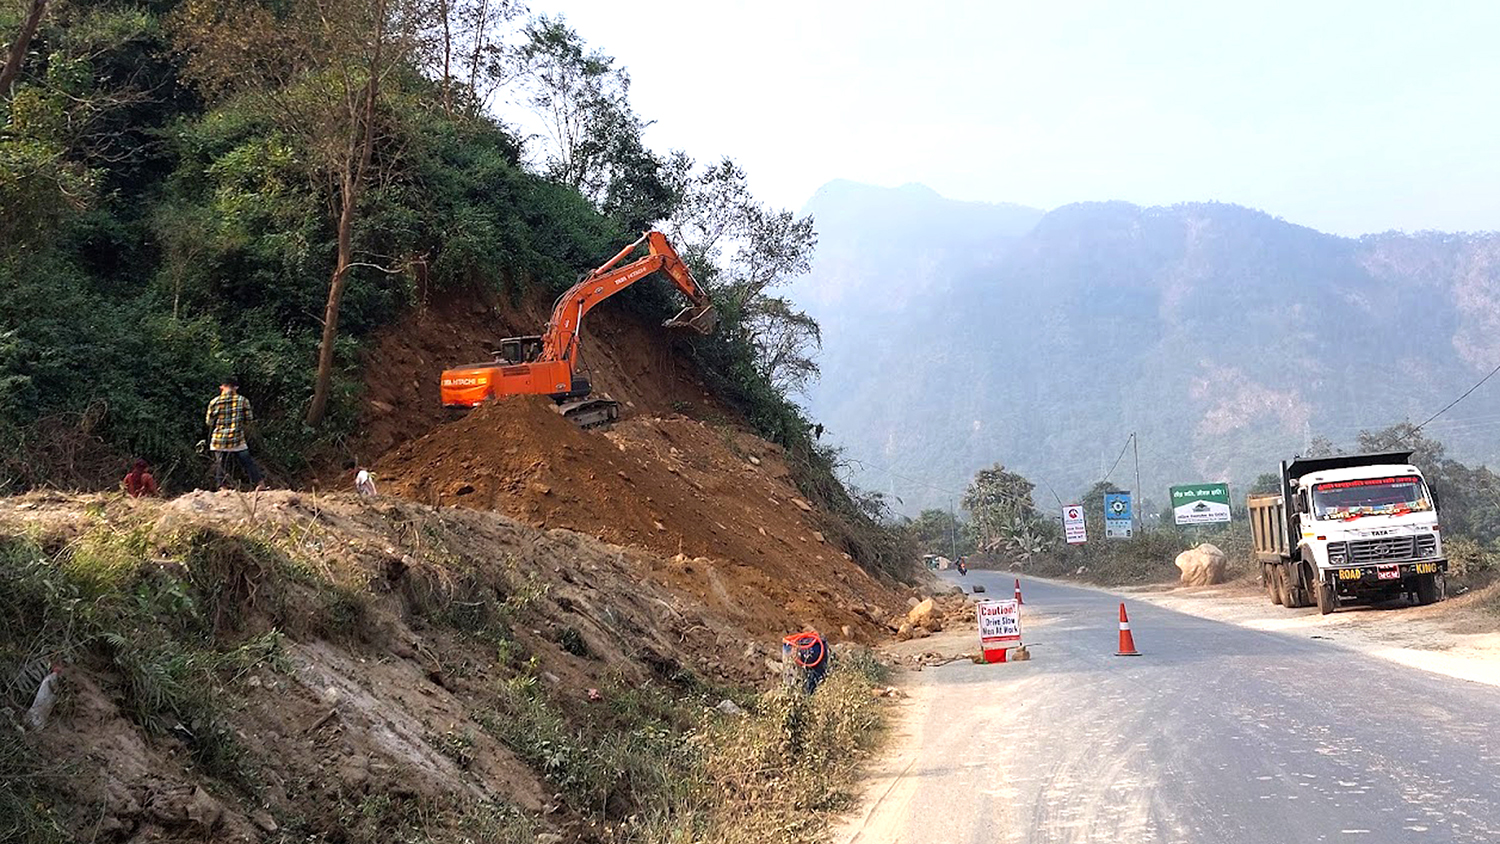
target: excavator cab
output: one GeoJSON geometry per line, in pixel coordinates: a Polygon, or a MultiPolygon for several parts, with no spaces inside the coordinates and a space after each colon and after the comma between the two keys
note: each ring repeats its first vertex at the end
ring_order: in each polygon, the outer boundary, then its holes
{"type": "Polygon", "coordinates": [[[510,365],[533,362],[540,357],[543,347],[543,341],[541,336],[534,335],[528,336],[505,338],[500,341],[500,348],[492,353],[497,360],[510,365]]]}

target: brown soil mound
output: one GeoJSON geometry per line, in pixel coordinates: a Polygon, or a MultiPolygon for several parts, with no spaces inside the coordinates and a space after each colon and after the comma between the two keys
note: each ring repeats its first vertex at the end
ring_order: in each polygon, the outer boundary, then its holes
{"type": "Polygon", "coordinates": [[[656,578],[720,608],[751,631],[776,632],[810,623],[828,631],[846,624],[866,638],[878,636],[882,630],[867,617],[866,604],[889,605],[893,594],[824,540],[810,505],[799,497],[776,447],[731,428],[718,429],[685,417],[628,419],[606,434],[580,430],[555,412],[546,400],[518,399],[485,406],[402,447],[377,464],[376,473],[383,490],[426,503],[498,511],[541,527],[574,529],[617,544],[637,546],[675,557],[656,578]]]}
{"type": "MultiPolygon", "coordinates": [[[[400,322],[376,334],[361,368],[366,374],[365,406],[351,456],[370,461],[451,418],[442,406],[438,388],[442,369],[489,359],[503,337],[541,333],[549,315],[550,301],[530,301],[517,308],[492,302],[486,293],[450,296],[414,310],[400,322]]],[[[583,328],[583,361],[597,391],[624,403],[629,409],[658,414],[681,411],[727,414],[706,391],[699,375],[672,346],[678,336],[611,303],[590,314],[583,328]]]]}

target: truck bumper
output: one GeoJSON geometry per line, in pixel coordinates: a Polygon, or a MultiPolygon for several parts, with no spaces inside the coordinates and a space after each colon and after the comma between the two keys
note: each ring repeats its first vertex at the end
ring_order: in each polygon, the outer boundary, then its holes
{"type": "Polygon", "coordinates": [[[1349,566],[1325,569],[1320,574],[1324,580],[1333,584],[1340,594],[1349,594],[1359,591],[1383,590],[1407,591],[1416,578],[1428,575],[1446,573],[1448,566],[1447,559],[1425,559],[1421,560],[1396,561],[1374,565],[1349,566]]]}

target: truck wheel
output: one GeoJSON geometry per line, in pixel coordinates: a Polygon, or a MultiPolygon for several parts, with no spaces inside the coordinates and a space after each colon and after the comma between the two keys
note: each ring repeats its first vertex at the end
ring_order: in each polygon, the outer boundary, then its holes
{"type": "Polygon", "coordinates": [[[1338,599],[1334,588],[1331,583],[1324,582],[1317,585],[1317,605],[1321,615],[1326,615],[1331,613],[1338,607],[1338,599]]]}
{"type": "Polygon", "coordinates": [[[1439,600],[1439,593],[1438,574],[1420,576],[1416,581],[1416,597],[1418,605],[1426,605],[1434,603],[1439,600]]]}
{"type": "Polygon", "coordinates": [[[1291,598],[1287,575],[1286,567],[1277,565],[1273,568],[1276,593],[1275,603],[1290,608],[1292,607],[1291,598]]]}
{"type": "Polygon", "coordinates": [[[1302,608],[1307,606],[1311,603],[1307,594],[1307,590],[1303,588],[1300,566],[1294,567],[1288,566],[1282,568],[1282,589],[1283,605],[1289,608],[1302,608]]]}
{"type": "Polygon", "coordinates": [[[1267,595],[1274,605],[1281,605],[1281,600],[1279,590],[1277,586],[1276,567],[1262,565],[1262,577],[1267,595]]]}
{"type": "Polygon", "coordinates": [[[1314,606],[1317,602],[1316,590],[1318,589],[1318,581],[1314,572],[1304,563],[1297,566],[1294,570],[1295,574],[1291,588],[1293,606],[1300,608],[1314,606]]]}

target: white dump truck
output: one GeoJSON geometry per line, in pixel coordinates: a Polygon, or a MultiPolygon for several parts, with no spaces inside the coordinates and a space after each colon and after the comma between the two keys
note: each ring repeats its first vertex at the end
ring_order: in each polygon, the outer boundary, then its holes
{"type": "Polygon", "coordinates": [[[1410,463],[1411,452],[1296,459],[1281,462],[1280,494],[1250,495],[1247,502],[1256,556],[1268,595],[1274,603],[1293,608],[1317,605],[1322,614],[1332,613],[1341,603],[1382,601],[1406,595],[1419,604],[1430,604],[1444,597],[1447,563],[1444,559],[1436,503],[1421,472],[1410,463]]]}

